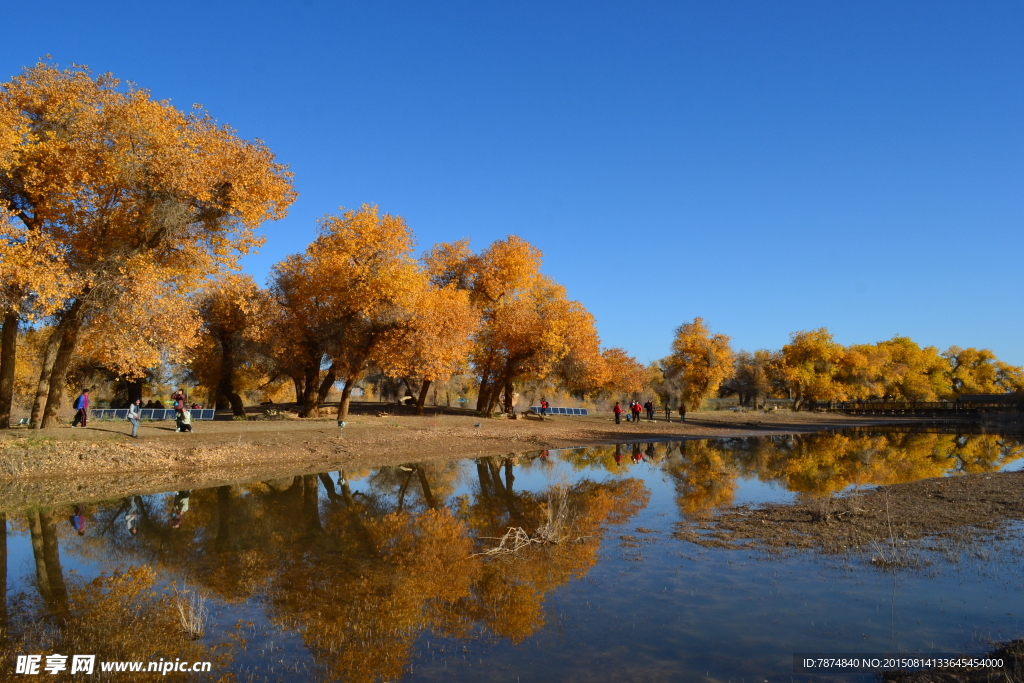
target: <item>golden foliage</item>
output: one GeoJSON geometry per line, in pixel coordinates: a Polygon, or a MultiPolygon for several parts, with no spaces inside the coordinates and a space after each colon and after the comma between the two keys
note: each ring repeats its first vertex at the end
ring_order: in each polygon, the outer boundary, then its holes
{"type": "Polygon", "coordinates": [[[712,334],[704,324],[703,319],[698,317],[691,323],[685,323],[678,328],[672,346],[672,353],[666,360],[666,369],[669,374],[679,378],[682,385],[682,399],[692,411],[698,409],[704,400],[710,397],[716,392],[723,381],[733,373],[734,355],[729,344],[730,337],[720,334],[712,334]]]}

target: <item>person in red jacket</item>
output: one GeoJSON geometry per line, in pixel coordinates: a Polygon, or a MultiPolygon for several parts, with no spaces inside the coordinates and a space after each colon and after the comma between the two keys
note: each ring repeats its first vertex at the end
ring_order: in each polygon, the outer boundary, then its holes
{"type": "Polygon", "coordinates": [[[631,407],[632,413],[632,418],[634,423],[639,423],[641,411],[642,409],[641,405],[638,401],[634,400],[631,407]]]}
{"type": "Polygon", "coordinates": [[[621,415],[623,411],[621,407],[619,402],[616,402],[613,409],[614,417],[616,424],[620,424],[621,420],[621,415]]]}

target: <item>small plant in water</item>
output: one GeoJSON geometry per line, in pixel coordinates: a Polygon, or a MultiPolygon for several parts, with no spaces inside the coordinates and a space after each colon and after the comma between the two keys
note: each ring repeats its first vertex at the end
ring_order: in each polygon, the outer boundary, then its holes
{"type": "Polygon", "coordinates": [[[171,586],[174,592],[174,603],[179,615],[179,620],[182,630],[190,639],[197,640],[205,634],[205,623],[208,612],[205,603],[206,595],[199,590],[179,589],[175,586],[171,586]]]}

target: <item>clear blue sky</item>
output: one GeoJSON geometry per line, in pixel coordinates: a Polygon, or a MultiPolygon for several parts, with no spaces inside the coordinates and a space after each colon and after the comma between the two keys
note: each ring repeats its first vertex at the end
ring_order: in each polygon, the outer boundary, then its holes
{"type": "Polygon", "coordinates": [[[320,214],[369,202],[407,218],[421,246],[470,236],[476,249],[514,232],[544,250],[545,270],[595,313],[604,345],[624,347],[644,362],[666,355],[675,326],[698,315],[746,349],[781,347],[791,331],[827,326],[841,343],[872,342],[903,333],[924,344],[989,347],[1009,363],[1024,364],[1024,320],[1020,263],[1024,245],[1024,4],[984,2],[508,2],[260,2],[57,2],[5,4],[0,60],[3,81],[48,52],[62,66],[72,61],[134,81],[183,108],[197,102],[246,137],[261,137],[294,172],[300,197],[286,220],[266,226],[267,245],[245,265],[262,282],[271,263],[306,246],[320,214]]]}

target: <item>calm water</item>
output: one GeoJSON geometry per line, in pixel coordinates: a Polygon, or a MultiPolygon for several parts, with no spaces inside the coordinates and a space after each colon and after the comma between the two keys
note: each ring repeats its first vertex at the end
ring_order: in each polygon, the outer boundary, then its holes
{"type": "MultiPolygon", "coordinates": [[[[813,679],[792,673],[793,652],[984,652],[990,641],[1022,637],[1021,527],[1014,526],[963,550],[926,553],[924,567],[892,573],[874,568],[865,553],[839,557],[800,551],[785,553],[704,548],[672,537],[677,525],[726,505],[756,504],[920,478],[1018,467],[1024,454],[1020,440],[992,435],[890,434],[867,433],[643,444],[538,452],[515,456],[306,475],[206,489],[134,497],[7,515],[6,639],[2,678],[14,671],[14,653],[97,654],[100,660],[211,660],[213,681],[229,671],[237,681],[369,680],[454,681],[780,681],[813,679]],[[511,526],[533,534],[551,519],[561,544],[529,547],[514,555],[485,554],[511,526]],[[175,605],[198,594],[206,595],[205,633],[196,640],[183,639],[175,605]]],[[[109,680],[131,680],[131,674],[107,674],[109,680]]],[[[835,680],[872,680],[848,674],[835,680]]]]}

